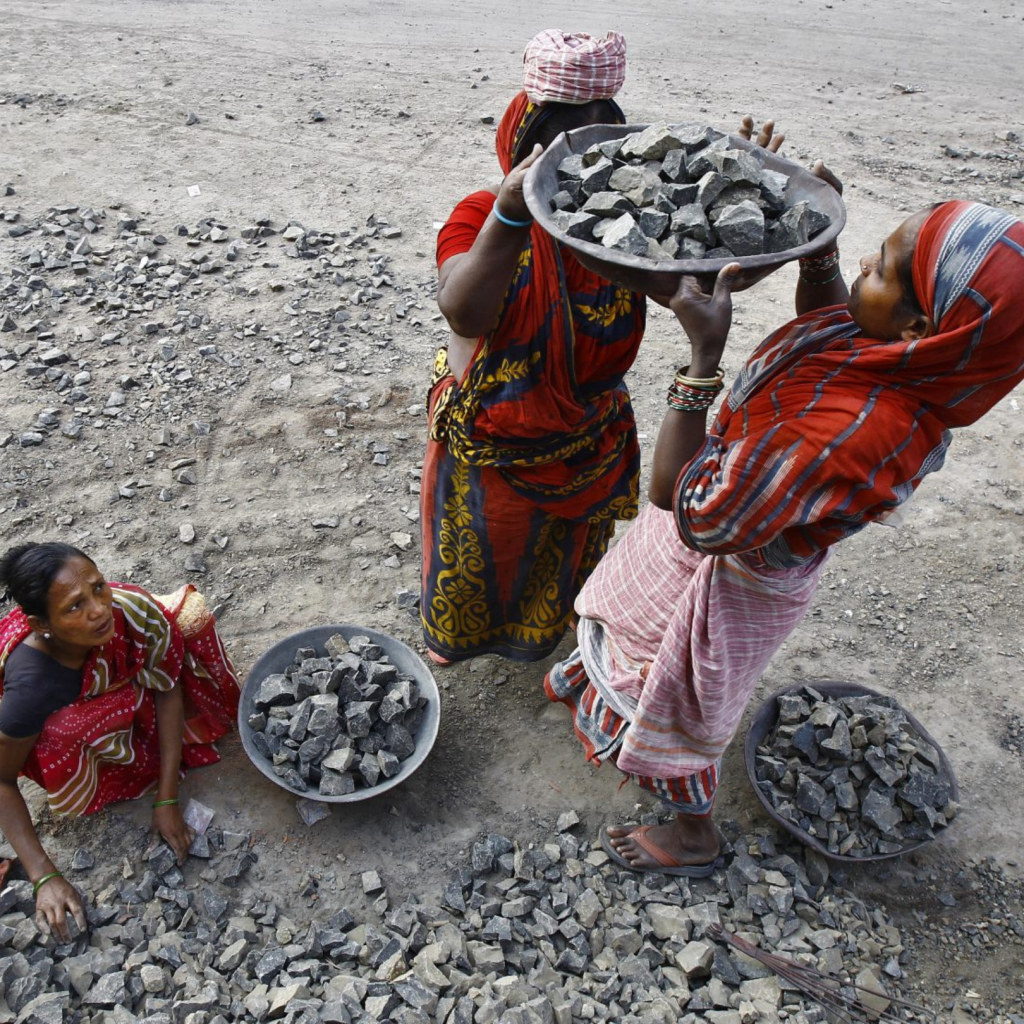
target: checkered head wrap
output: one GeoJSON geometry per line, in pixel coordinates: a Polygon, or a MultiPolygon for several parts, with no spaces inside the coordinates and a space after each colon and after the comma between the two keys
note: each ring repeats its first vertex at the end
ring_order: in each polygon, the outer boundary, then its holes
{"type": "Polygon", "coordinates": [[[552,102],[582,104],[595,100],[610,99],[616,95],[624,83],[626,66],[626,45],[624,37],[618,32],[609,32],[602,38],[595,38],[586,33],[564,33],[558,30],[544,30],[537,35],[527,44],[524,54],[524,88],[531,102],[537,104],[552,102]]]}

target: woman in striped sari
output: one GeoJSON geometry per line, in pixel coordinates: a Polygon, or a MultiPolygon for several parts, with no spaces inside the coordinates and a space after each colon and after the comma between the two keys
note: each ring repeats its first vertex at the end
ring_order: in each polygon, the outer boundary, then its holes
{"type": "Polygon", "coordinates": [[[711,295],[687,277],[670,304],[689,339],[690,360],[672,383],[654,457],[649,504],[622,541],[601,561],[577,599],[579,648],[545,680],[548,697],[567,704],[590,761],[609,761],[676,812],[669,825],[605,828],[601,840],[613,861],[629,869],[698,876],[712,873],[720,842],[711,818],[722,755],[735,734],[759,676],[810,606],[832,545],[894,514],[927,476],[941,468],[954,430],[975,422],[1024,378],[1024,308],[1019,295],[1024,272],[1024,221],[981,203],[946,202],[913,215],[865,259],[849,291],[840,276],[838,250],[802,262],[796,295],[797,317],[767,337],[747,360],[710,426],[706,414],[723,385],[719,366],[731,325],[731,293],[740,281],[736,263],[724,268],[711,295]]]}
{"type": "Polygon", "coordinates": [[[154,831],[168,842],[182,863],[194,836],[183,820],[177,796],[182,769],[215,763],[220,757],[212,744],[230,729],[238,705],[238,681],[201,595],[187,585],[168,598],[157,598],[134,585],[108,583],[91,559],[76,548],[59,542],[15,546],[0,561],[0,584],[18,606],[0,621],[0,829],[13,847],[34,885],[39,927],[68,939],[67,913],[83,928],[86,924],[81,899],[42,848],[16,780],[22,774],[45,789],[52,812],[62,815],[91,814],[111,802],[152,795],[154,831]]]}

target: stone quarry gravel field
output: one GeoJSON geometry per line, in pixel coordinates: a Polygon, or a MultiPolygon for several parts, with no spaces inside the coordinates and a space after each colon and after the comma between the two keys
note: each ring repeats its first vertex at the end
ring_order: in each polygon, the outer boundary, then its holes
{"type": "MultiPolygon", "coordinates": [[[[425,426],[423,402],[434,349],[446,334],[433,300],[435,228],[461,196],[496,179],[492,125],[517,87],[522,44],[543,26],[624,31],[631,65],[621,104],[635,122],[697,120],[732,130],[744,113],[779,119],[792,159],[823,157],[847,184],[843,268],[848,275],[906,213],[940,198],[971,197],[1024,213],[1018,55],[1024,36],[1021,0],[908,0],[896,6],[876,0],[714,0],[670,10],[662,5],[365,3],[11,0],[0,12],[0,527],[3,544],[48,537],[80,543],[110,576],[161,591],[190,579],[223,609],[222,634],[242,676],[269,645],[310,624],[354,623],[389,632],[422,651],[408,601],[418,587],[418,472],[425,426]],[[68,252],[69,230],[87,243],[68,252]]],[[[957,438],[944,471],[924,484],[898,530],[871,528],[838,549],[810,614],[771,664],[758,693],[813,679],[853,680],[898,697],[943,745],[959,776],[962,812],[931,846],[906,858],[835,872],[829,882],[893,921],[904,944],[902,989],[947,1020],[1024,1020],[1021,697],[1024,510],[1021,392],[957,438]]],[[[364,892],[363,872],[378,871],[393,908],[415,894],[433,905],[483,834],[499,833],[542,852],[564,811],[576,811],[583,860],[601,823],[645,812],[612,771],[587,768],[560,708],[546,705],[540,686],[543,669],[483,659],[437,674],[443,700],[440,736],[429,762],[404,786],[306,827],[292,797],[257,774],[232,736],[221,764],[190,776],[182,791],[215,809],[218,834],[250,837],[256,860],[233,889],[224,880],[244,844],[185,865],[181,888],[276,910],[298,926],[348,910],[381,929],[379,891],[364,892]]],[[[122,806],[87,821],[53,821],[32,796],[46,845],[65,867],[82,848],[96,860],[74,876],[94,895],[142,870],[149,808],[122,806]]],[[[669,378],[683,346],[672,318],[656,309],[630,382],[648,464],[669,378]]],[[[790,311],[795,270],[788,268],[738,298],[727,371],[790,311]]],[[[733,836],[775,833],[751,794],[737,749],[727,759],[720,811],[733,836]]],[[[94,1019],[127,1021],[106,996],[85,1008],[94,1019]]],[[[638,893],[608,882],[609,928],[619,896],[635,909],[638,893]]],[[[247,933],[209,932],[225,949],[247,933]]]]}

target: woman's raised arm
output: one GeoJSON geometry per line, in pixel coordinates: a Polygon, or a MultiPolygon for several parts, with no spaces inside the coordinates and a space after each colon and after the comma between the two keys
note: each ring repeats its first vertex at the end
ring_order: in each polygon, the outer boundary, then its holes
{"type": "Polygon", "coordinates": [[[733,262],[719,272],[711,294],[703,292],[696,277],[684,277],[670,305],[690,341],[690,359],[683,381],[683,400],[670,405],[661,426],[656,445],[649,492],[650,502],[662,509],[671,509],[675,485],[682,468],[701,450],[707,436],[706,419],[709,408],[721,387],[719,366],[731,325],[733,284],[740,278],[740,266],[733,262]],[[686,380],[696,384],[696,394],[686,401],[686,380]]]}
{"type": "Polygon", "coordinates": [[[469,251],[450,258],[443,263],[439,271],[438,305],[454,334],[464,339],[474,339],[493,330],[515,271],[519,256],[528,241],[532,218],[523,196],[523,180],[527,170],[543,151],[538,144],[531,154],[506,176],[498,192],[494,208],[469,251]]]}
{"type": "MultiPolygon", "coordinates": [[[[840,270],[838,247],[837,243],[832,249],[801,261],[795,296],[796,314],[800,316],[816,310],[847,303],[849,292],[840,270]]],[[[825,165],[822,160],[817,160],[812,168],[812,173],[830,185],[842,196],[843,183],[825,165]]]]}

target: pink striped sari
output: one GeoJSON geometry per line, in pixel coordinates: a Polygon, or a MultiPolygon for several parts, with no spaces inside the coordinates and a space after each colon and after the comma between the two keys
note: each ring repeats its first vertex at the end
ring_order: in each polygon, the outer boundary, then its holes
{"type": "Polygon", "coordinates": [[[576,601],[576,612],[602,624],[610,655],[606,686],[614,703],[633,709],[617,755],[616,765],[625,773],[672,780],[704,771],[717,763],[735,734],[747,703],[768,662],[803,617],[815,593],[827,552],[796,568],[783,570],[758,566],[756,559],[742,555],[706,556],[687,547],[680,540],[673,514],[648,505],[615,548],[601,561],[576,601]]]}

